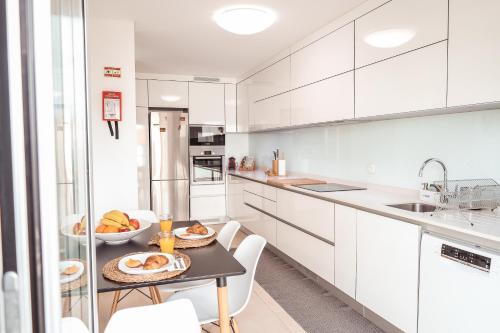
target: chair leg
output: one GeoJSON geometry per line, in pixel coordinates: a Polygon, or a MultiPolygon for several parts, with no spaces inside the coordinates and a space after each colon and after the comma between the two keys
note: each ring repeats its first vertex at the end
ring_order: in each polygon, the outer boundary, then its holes
{"type": "Polygon", "coordinates": [[[230,324],[232,329],[234,333],[240,333],[239,328],[234,317],[232,319],[231,317],[230,324]]]}
{"type": "Polygon", "coordinates": [[[110,317],[115,313],[117,308],[120,297],[121,291],[120,292],[119,290],[114,292],[113,303],[112,302],[110,317]]]}

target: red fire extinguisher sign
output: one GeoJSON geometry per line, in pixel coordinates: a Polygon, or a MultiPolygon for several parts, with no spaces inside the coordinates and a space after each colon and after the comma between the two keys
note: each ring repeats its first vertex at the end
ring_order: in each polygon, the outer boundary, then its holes
{"type": "Polygon", "coordinates": [[[111,91],[102,91],[102,121],[122,121],[122,97],[121,92],[111,91]]]}

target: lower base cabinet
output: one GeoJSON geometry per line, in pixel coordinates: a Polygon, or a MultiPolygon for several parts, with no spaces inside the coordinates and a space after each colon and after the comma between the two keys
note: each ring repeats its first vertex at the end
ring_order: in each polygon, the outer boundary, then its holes
{"type": "Polygon", "coordinates": [[[417,333],[418,288],[420,227],[407,223],[362,211],[357,211],[357,273],[356,300],[403,331],[409,333],[417,333]]]}
{"type": "Polygon", "coordinates": [[[352,208],[336,204],[335,207],[335,286],[348,295],[353,298],[355,298],[356,284],[356,278],[357,244],[356,239],[357,217],[357,210],[352,208]]]}
{"type": "Polygon", "coordinates": [[[281,251],[330,283],[334,284],[334,246],[331,245],[277,220],[277,243],[276,247],[281,251]]]}
{"type": "Polygon", "coordinates": [[[265,238],[268,243],[276,247],[276,226],[277,220],[269,216],[250,207],[247,207],[251,210],[250,217],[246,222],[244,226],[252,232],[265,238]]]}
{"type": "Polygon", "coordinates": [[[226,199],[225,194],[221,196],[193,197],[190,200],[191,220],[202,219],[208,219],[221,218],[226,215],[226,199]]]}

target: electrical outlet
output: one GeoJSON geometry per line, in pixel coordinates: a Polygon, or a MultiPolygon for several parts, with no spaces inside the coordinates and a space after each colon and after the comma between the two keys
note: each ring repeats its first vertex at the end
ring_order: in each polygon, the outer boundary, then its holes
{"type": "Polygon", "coordinates": [[[367,168],[368,174],[373,175],[376,173],[376,165],[372,163],[367,166],[367,168]]]}

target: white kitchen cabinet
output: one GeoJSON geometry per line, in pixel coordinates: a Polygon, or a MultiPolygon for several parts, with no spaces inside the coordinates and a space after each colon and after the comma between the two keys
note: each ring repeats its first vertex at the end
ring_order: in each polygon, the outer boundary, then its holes
{"type": "Polygon", "coordinates": [[[235,220],[241,223],[240,220],[244,218],[245,207],[243,197],[243,190],[246,182],[249,182],[241,178],[228,175],[227,180],[227,196],[226,200],[227,210],[227,215],[230,219],[235,220]]]}
{"type": "MultiPolygon", "coordinates": [[[[250,211],[249,218],[246,222],[244,226],[252,232],[261,236],[265,238],[268,243],[276,247],[276,224],[277,222],[275,218],[257,210],[251,207],[247,207],[250,211]]],[[[260,198],[264,201],[264,205],[269,206],[267,210],[272,210],[273,205],[275,209],[276,204],[266,199],[260,198]]]]}
{"type": "Polygon", "coordinates": [[[256,195],[267,199],[272,201],[276,201],[277,197],[277,188],[276,188],[272,186],[253,181],[249,181],[244,184],[244,190],[251,193],[256,195]]]}
{"type": "Polygon", "coordinates": [[[250,101],[253,102],[288,91],[290,88],[290,57],[286,57],[257,73],[253,76],[249,88],[250,101]]]}
{"type": "Polygon", "coordinates": [[[205,125],[218,125],[225,126],[225,109],[224,84],[211,83],[189,82],[189,120],[190,124],[205,125]]]}
{"type": "Polygon", "coordinates": [[[354,72],[352,71],[334,77],[305,86],[295,90],[291,91],[291,125],[299,125],[334,121],[354,118],[354,72]]]}
{"type": "Polygon", "coordinates": [[[357,118],[430,109],[442,108],[446,106],[447,72],[446,74],[447,50],[446,41],[418,50],[355,70],[355,99],[355,114],[357,118]]]}
{"type": "Polygon", "coordinates": [[[249,103],[250,103],[248,91],[249,89],[249,84],[250,80],[248,79],[241,82],[236,85],[237,93],[236,117],[237,123],[237,132],[249,132],[249,103]]]}
{"type": "Polygon", "coordinates": [[[334,285],[335,271],[334,273],[335,248],[331,245],[279,221],[277,221],[277,248],[284,253],[322,278],[334,285]]]}
{"type": "Polygon", "coordinates": [[[147,84],[148,86],[148,80],[137,79],[135,80],[136,86],[136,106],[141,107],[148,107],[148,89],[147,84]]]}
{"type": "Polygon", "coordinates": [[[291,55],[291,87],[292,89],[351,70],[354,68],[354,22],[334,31],[291,55]]]}
{"type": "MultiPolygon", "coordinates": [[[[368,13],[355,21],[355,36],[356,58],[355,63],[357,68],[385,59],[434,43],[447,39],[448,0],[393,0],[368,13]]],[[[479,23],[482,19],[477,18],[479,23]]]]}
{"type": "Polygon", "coordinates": [[[335,286],[351,297],[355,299],[356,291],[356,268],[357,244],[356,237],[357,213],[356,209],[336,204],[335,207],[335,286]]]}
{"type": "Polygon", "coordinates": [[[335,240],[335,205],[330,202],[318,199],[286,190],[279,189],[277,193],[277,217],[332,242],[335,240]]]}
{"type": "Polygon", "coordinates": [[[357,211],[357,275],[356,300],[403,331],[413,333],[417,331],[418,285],[420,227],[408,223],[361,211],[357,211]]]}
{"type": "Polygon", "coordinates": [[[226,216],[226,199],[225,195],[220,195],[216,196],[210,196],[190,197],[190,207],[191,215],[190,213],[191,220],[204,219],[208,219],[221,218],[226,216]]]}
{"type": "Polygon", "coordinates": [[[236,100],[236,84],[224,84],[224,88],[225,94],[224,92],[225,104],[225,129],[226,133],[233,133],[237,132],[237,123],[236,100]]]}
{"type": "Polygon", "coordinates": [[[290,93],[285,93],[271,97],[252,103],[251,103],[249,112],[250,126],[250,130],[260,130],[277,128],[289,126],[290,124],[290,93]]]}
{"type": "Polygon", "coordinates": [[[498,17],[500,12],[500,1],[494,0],[471,1],[465,0],[450,0],[449,35],[449,70],[448,93],[448,106],[455,106],[500,101],[500,21],[498,17]]]}
{"type": "Polygon", "coordinates": [[[189,108],[188,91],[188,82],[172,81],[152,80],[148,80],[148,85],[149,107],[158,107],[181,108],[189,108]]]}

